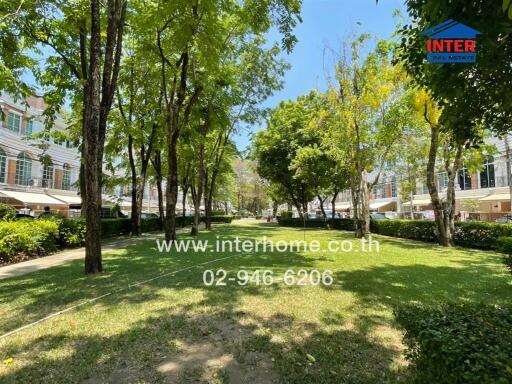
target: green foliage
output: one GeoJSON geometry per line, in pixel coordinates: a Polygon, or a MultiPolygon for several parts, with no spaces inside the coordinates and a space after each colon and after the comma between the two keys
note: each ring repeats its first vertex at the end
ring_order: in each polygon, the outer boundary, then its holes
{"type": "Polygon", "coordinates": [[[370,229],[372,233],[376,233],[388,236],[432,242],[437,242],[437,237],[435,223],[431,221],[415,220],[372,220],[370,224],[370,229]]]}
{"type": "Polygon", "coordinates": [[[280,217],[282,219],[291,219],[293,216],[293,212],[291,211],[284,211],[286,212],[281,212],[280,217]]]}
{"type": "Polygon", "coordinates": [[[328,226],[332,229],[352,231],[354,230],[354,220],[347,218],[338,218],[325,220],[323,219],[310,219],[304,220],[300,218],[296,218],[286,217],[280,216],[282,217],[278,217],[278,221],[279,225],[286,227],[295,227],[318,228],[324,228],[328,226]]]}
{"type": "MultiPolygon", "coordinates": [[[[507,14],[511,14],[510,1],[504,0],[503,8],[493,0],[485,0],[477,2],[469,2],[465,0],[444,1],[430,0],[408,0],[406,4],[410,22],[398,29],[400,44],[397,57],[416,83],[427,88],[449,113],[458,119],[463,116],[466,120],[482,125],[499,133],[509,132],[512,113],[512,105],[509,100],[509,91],[512,86],[512,72],[510,68],[510,59],[512,51],[512,39],[510,39],[511,24],[507,14]],[[430,64],[425,62],[425,46],[427,37],[420,32],[452,18],[481,32],[477,39],[477,61],[473,64],[430,64]],[[461,81],[470,77],[472,81],[461,81]]],[[[460,136],[471,136],[471,130],[468,124],[451,124],[450,129],[460,136]]]]}
{"type": "Polygon", "coordinates": [[[498,238],[497,245],[497,250],[505,254],[503,262],[512,274],[512,237],[508,236],[503,236],[498,238]]]}
{"type": "Polygon", "coordinates": [[[132,228],[132,223],[130,218],[120,218],[116,219],[105,219],[101,220],[101,234],[103,238],[122,235],[130,233],[132,228]]]}
{"type": "Polygon", "coordinates": [[[162,223],[160,218],[158,217],[154,217],[152,218],[146,218],[141,220],[141,224],[142,232],[149,232],[158,231],[162,230],[162,223]]]}
{"type": "Polygon", "coordinates": [[[18,220],[20,221],[0,222],[0,256],[4,261],[8,261],[14,256],[19,254],[34,255],[43,255],[55,250],[58,236],[58,224],[52,220],[18,220]]]}
{"type": "Polygon", "coordinates": [[[462,384],[503,384],[512,382],[512,332],[512,309],[480,304],[449,304],[438,308],[424,308],[417,306],[403,306],[395,310],[396,321],[405,331],[404,341],[407,347],[406,355],[411,362],[415,383],[462,384]]]}
{"type": "Polygon", "coordinates": [[[9,221],[14,219],[16,214],[16,209],[12,206],[8,204],[2,203],[0,203],[0,221],[9,221]]]}
{"type": "MultiPolygon", "coordinates": [[[[229,215],[218,215],[216,216],[212,216],[209,220],[213,223],[231,223],[233,219],[233,216],[229,215]]],[[[205,221],[205,217],[202,217],[201,220],[202,221],[204,222],[205,221]]]]}
{"type": "Polygon", "coordinates": [[[65,247],[71,247],[80,246],[85,243],[86,227],[85,220],[81,219],[68,219],[66,218],[60,222],[59,227],[59,244],[65,247]]]}

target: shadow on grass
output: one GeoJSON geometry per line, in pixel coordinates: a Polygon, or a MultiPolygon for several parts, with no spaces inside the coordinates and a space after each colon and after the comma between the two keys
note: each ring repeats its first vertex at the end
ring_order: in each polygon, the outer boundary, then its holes
{"type": "Polygon", "coordinates": [[[215,307],[208,313],[200,313],[201,304],[157,311],[150,317],[132,324],[126,331],[111,336],[79,335],[62,331],[37,338],[21,346],[5,346],[4,351],[11,356],[24,355],[34,356],[20,369],[14,369],[1,377],[2,383],[67,383],[72,382],[95,383],[130,383],[134,382],[169,383],[271,383],[275,382],[300,383],[372,383],[397,382],[397,374],[391,367],[391,362],[399,355],[399,351],[393,350],[374,342],[356,330],[319,330],[316,324],[296,322],[294,318],[278,314],[264,319],[252,314],[234,311],[225,301],[227,297],[220,295],[214,301],[211,296],[203,304],[215,307]],[[65,355],[54,359],[49,352],[65,351],[65,355]],[[282,337],[285,342],[276,341],[276,336],[282,337]],[[315,357],[313,362],[307,355],[315,357]]]}
{"type": "MultiPolygon", "coordinates": [[[[58,323],[43,336],[34,337],[28,329],[26,339],[13,338],[1,341],[1,358],[24,359],[23,365],[5,369],[0,381],[8,383],[69,382],[104,383],[145,382],[272,383],[394,383],[403,379],[393,362],[401,357],[401,349],[375,340],[371,333],[377,325],[389,326],[388,309],[403,302],[418,301],[425,304],[438,300],[459,300],[476,301],[491,295],[497,300],[509,298],[510,286],[496,278],[496,270],[466,258],[450,267],[381,264],[361,269],[335,271],[335,285],[327,289],[353,293],[356,298],[350,328],[342,312],[322,310],[319,323],[301,321],[288,314],[274,312],[264,316],[258,307],[246,313],[239,311],[240,303],[249,296],[279,297],[281,290],[291,289],[282,285],[236,287],[206,287],[202,280],[203,270],[223,268],[232,277],[239,270],[270,269],[277,275],[291,268],[314,268],[318,259],[291,251],[278,256],[261,252],[231,258],[180,273],[179,277],[171,275],[111,295],[94,304],[74,311],[72,318],[90,317],[91,333],[58,323]],[[116,326],[116,321],[127,322],[126,327],[107,332],[101,331],[116,326]],[[137,320],[131,320],[124,310],[137,316],[137,320]],[[199,300],[186,300],[195,294],[199,300]]],[[[92,277],[82,275],[82,262],[77,262],[0,282],[0,321],[2,333],[78,302],[151,277],[226,256],[213,253],[164,254],[157,252],[155,243],[145,241],[125,249],[111,252],[105,261],[107,273],[92,277]]],[[[273,224],[236,226],[235,233],[241,240],[280,235],[273,224]]],[[[233,226],[224,225],[201,235],[201,239],[233,238],[233,226]]],[[[307,229],[306,233],[318,232],[329,237],[349,237],[334,231],[307,229]]],[[[303,229],[292,229],[299,239],[303,229]]]]}

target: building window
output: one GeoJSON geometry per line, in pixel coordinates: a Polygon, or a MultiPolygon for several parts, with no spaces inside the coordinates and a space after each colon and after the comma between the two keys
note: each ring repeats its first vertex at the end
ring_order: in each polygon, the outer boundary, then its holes
{"type": "Polygon", "coordinates": [[[385,197],[385,184],[378,184],[375,186],[375,190],[374,195],[376,199],[383,198],[385,197]]]}
{"type": "Polygon", "coordinates": [[[71,186],[71,169],[69,164],[64,164],[63,167],[62,189],[65,190],[69,190],[71,186]]]}
{"type": "Polygon", "coordinates": [[[397,197],[397,184],[396,180],[393,180],[391,183],[391,197],[397,197]]]}
{"type": "Polygon", "coordinates": [[[12,131],[18,133],[20,132],[21,128],[21,117],[20,115],[13,112],[9,112],[8,115],[7,128],[12,131]]]}
{"type": "Polygon", "coordinates": [[[16,167],[15,183],[20,185],[29,186],[32,176],[32,160],[24,151],[17,156],[16,167]]]}
{"type": "Polygon", "coordinates": [[[495,186],[495,179],[494,158],[491,156],[487,156],[484,164],[483,169],[480,173],[480,184],[481,188],[494,188],[495,186]]]}
{"type": "Polygon", "coordinates": [[[5,183],[6,181],[6,169],[7,159],[6,154],[4,150],[0,148],[0,183],[5,183]]]}
{"type": "Polygon", "coordinates": [[[54,173],[54,169],[53,164],[48,164],[50,165],[44,165],[43,170],[43,187],[46,188],[53,188],[54,173]]]}
{"type": "Polygon", "coordinates": [[[458,182],[461,190],[470,190],[471,188],[471,176],[467,169],[468,168],[462,168],[458,173],[458,182]]]}
{"type": "Polygon", "coordinates": [[[27,122],[26,129],[26,135],[29,136],[33,133],[33,122],[32,120],[28,120],[27,122]]]}
{"type": "Polygon", "coordinates": [[[438,174],[438,189],[441,190],[447,188],[448,184],[448,176],[446,172],[442,172],[438,174]]]}

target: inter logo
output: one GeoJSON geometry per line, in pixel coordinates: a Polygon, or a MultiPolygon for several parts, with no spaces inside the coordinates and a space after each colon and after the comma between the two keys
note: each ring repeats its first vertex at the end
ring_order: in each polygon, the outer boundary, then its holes
{"type": "Polygon", "coordinates": [[[476,46],[476,35],[482,33],[455,20],[451,19],[424,31],[421,34],[428,36],[427,45],[427,62],[432,63],[472,63],[476,62],[477,47],[476,46]]]}

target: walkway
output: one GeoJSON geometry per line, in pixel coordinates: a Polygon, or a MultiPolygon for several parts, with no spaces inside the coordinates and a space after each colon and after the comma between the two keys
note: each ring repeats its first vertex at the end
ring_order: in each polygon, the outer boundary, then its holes
{"type": "MultiPolygon", "coordinates": [[[[75,260],[85,258],[85,247],[75,249],[65,250],[52,255],[33,259],[26,261],[1,267],[0,268],[0,280],[12,277],[19,276],[36,271],[45,269],[60,265],[75,260]]],[[[132,245],[142,240],[152,240],[157,238],[158,234],[154,233],[148,233],[138,237],[123,238],[118,240],[112,240],[101,246],[103,251],[104,251],[132,245]]],[[[185,233],[191,230],[188,226],[177,231],[179,233],[185,233]]]]}

